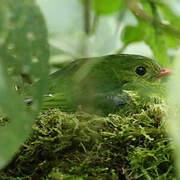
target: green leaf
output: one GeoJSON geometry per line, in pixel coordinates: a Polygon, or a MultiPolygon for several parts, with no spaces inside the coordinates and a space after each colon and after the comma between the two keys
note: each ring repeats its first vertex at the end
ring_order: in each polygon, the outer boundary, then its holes
{"type": "MultiPolygon", "coordinates": [[[[119,10],[123,8],[124,6],[124,1],[122,0],[112,0],[114,1],[110,0],[90,0],[91,7],[97,14],[102,15],[106,15],[117,12],[119,10]]],[[[82,2],[84,4],[86,0],[80,0],[80,2],[82,2]]]]}
{"type": "Polygon", "coordinates": [[[46,89],[47,84],[49,51],[47,39],[47,33],[44,20],[39,9],[33,0],[29,1],[23,0],[0,0],[1,5],[0,10],[0,36],[1,40],[0,47],[0,111],[10,118],[10,123],[5,127],[0,127],[0,168],[7,164],[23,142],[27,137],[31,130],[32,125],[38,112],[39,112],[42,96],[46,89]],[[27,108],[24,103],[24,99],[23,95],[16,91],[15,87],[19,87],[19,85],[23,84],[22,77],[24,76],[32,83],[40,79],[38,85],[29,88],[34,101],[31,111],[27,111],[27,108]]]}
{"type": "Polygon", "coordinates": [[[0,23],[1,21],[0,26],[0,45],[3,43],[7,35],[7,31],[5,30],[7,30],[9,21],[8,16],[8,11],[7,2],[2,0],[0,1],[2,1],[4,5],[2,6],[0,6],[0,23]]]}
{"type": "Polygon", "coordinates": [[[121,38],[125,45],[135,42],[143,40],[143,31],[142,27],[138,26],[133,26],[129,25],[125,27],[122,32],[121,37],[121,38]]]}
{"type": "MultiPolygon", "coordinates": [[[[155,58],[161,65],[166,66],[169,64],[169,58],[167,52],[167,45],[164,38],[165,34],[163,33],[162,29],[161,29],[155,24],[153,25],[140,19],[139,20],[139,26],[143,28],[144,32],[144,40],[149,47],[150,47],[153,52],[155,58]]],[[[157,13],[157,11],[156,7],[152,7],[150,3],[146,2],[144,3],[142,3],[142,5],[144,9],[144,11],[155,18],[160,18],[157,13]]]]}
{"type": "Polygon", "coordinates": [[[159,63],[164,66],[168,65],[169,63],[169,61],[167,53],[167,46],[165,42],[164,36],[159,32],[157,32],[155,28],[151,26],[146,26],[146,34],[145,41],[148,46],[149,44],[149,46],[153,52],[154,56],[159,63]]]}
{"type": "MultiPolygon", "coordinates": [[[[158,3],[158,8],[162,14],[164,18],[165,21],[171,25],[174,29],[178,29],[180,32],[180,17],[174,13],[172,9],[170,9],[167,5],[160,3],[159,5],[158,3]]],[[[176,37],[172,35],[174,34],[166,34],[165,38],[167,45],[171,47],[176,48],[180,45],[180,40],[176,37]]]]}
{"type": "Polygon", "coordinates": [[[180,29],[180,17],[173,12],[173,10],[169,8],[166,4],[162,3],[158,4],[157,5],[158,9],[160,10],[164,17],[170,24],[171,25],[175,27],[180,29]]]}
{"type": "Polygon", "coordinates": [[[170,34],[165,34],[164,37],[164,39],[168,47],[174,48],[178,48],[180,44],[180,40],[172,35],[170,34]]]}
{"type": "Polygon", "coordinates": [[[123,7],[124,3],[123,0],[112,0],[114,1],[110,0],[93,0],[92,3],[92,8],[99,14],[104,15],[113,13],[119,10],[123,7]]]}

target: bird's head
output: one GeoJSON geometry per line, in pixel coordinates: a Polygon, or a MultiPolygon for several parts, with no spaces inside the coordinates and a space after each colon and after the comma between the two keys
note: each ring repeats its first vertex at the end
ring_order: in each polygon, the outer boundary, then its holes
{"type": "Polygon", "coordinates": [[[151,82],[153,83],[161,77],[169,74],[171,70],[161,68],[161,66],[154,60],[143,56],[130,54],[117,54],[111,55],[101,57],[97,57],[88,59],[82,59],[72,64],[74,69],[74,65],[77,65],[78,71],[75,68],[73,78],[78,77],[76,82],[75,80],[76,87],[79,87],[80,91],[87,92],[91,89],[93,93],[100,92],[108,92],[120,89],[124,89],[125,86],[132,86],[128,89],[132,90],[137,87],[140,88],[142,84],[152,85],[151,82]]]}
{"type": "Polygon", "coordinates": [[[165,76],[171,73],[171,70],[165,68],[161,68],[161,66],[154,60],[143,56],[137,55],[131,55],[122,54],[118,55],[112,55],[107,58],[112,59],[114,60],[112,61],[110,60],[113,65],[112,67],[120,80],[125,82],[129,82],[136,81],[136,82],[141,81],[153,82],[160,78],[161,77],[165,76]]]}

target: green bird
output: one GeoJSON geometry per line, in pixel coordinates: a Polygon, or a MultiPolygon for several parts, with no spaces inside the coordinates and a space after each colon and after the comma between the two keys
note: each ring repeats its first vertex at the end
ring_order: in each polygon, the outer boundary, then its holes
{"type": "Polygon", "coordinates": [[[93,111],[97,111],[101,112],[105,114],[117,112],[121,108],[126,104],[130,103],[130,98],[122,91],[125,89],[131,90],[135,90],[141,86],[141,84],[150,84],[156,81],[158,78],[169,74],[170,70],[161,68],[159,64],[156,61],[146,57],[138,55],[126,54],[118,54],[114,55],[109,55],[101,57],[86,58],[78,59],[67,65],[58,71],[50,75],[49,80],[50,87],[47,93],[44,98],[43,109],[55,108],[59,108],[63,111],[76,111],[78,107],[82,107],[82,109],[93,111]]]}

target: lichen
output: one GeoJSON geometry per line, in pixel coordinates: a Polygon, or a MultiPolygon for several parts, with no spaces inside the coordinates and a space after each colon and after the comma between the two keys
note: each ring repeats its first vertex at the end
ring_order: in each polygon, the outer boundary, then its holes
{"type": "Polygon", "coordinates": [[[175,178],[173,162],[171,141],[166,135],[164,126],[165,122],[163,118],[166,112],[166,106],[161,98],[154,97],[149,101],[140,99],[136,94],[128,92],[132,97],[134,102],[131,110],[124,109],[125,113],[121,110],[120,114],[110,114],[106,117],[86,113],[82,111],[71,113],[62,112],[58,109],[51,109],[41,112],[33,128],[33,132],[7,167],[1,171],[0,179],[4,180],[9,179],[19,180],[30,179],[34,180],[38,179],[47,180],[66,180],[70,179],[85,180],[97,179],[102,180],[110,179],[114,180],[123,179],[155,179],[160,178],[168,180],[175,178]]]}

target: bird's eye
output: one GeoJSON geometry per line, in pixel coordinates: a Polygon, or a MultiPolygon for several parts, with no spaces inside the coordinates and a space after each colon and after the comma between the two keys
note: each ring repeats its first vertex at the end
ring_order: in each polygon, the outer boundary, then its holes
{"type": "Polygon", "coordinates": [[[137,67],[135,71],[138,75],[142,76],[146,74],[146,68],[142,66],[138,66],[140,67],[137,67]]]}

